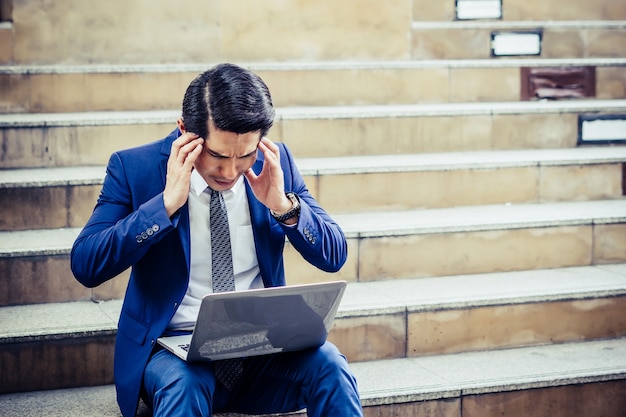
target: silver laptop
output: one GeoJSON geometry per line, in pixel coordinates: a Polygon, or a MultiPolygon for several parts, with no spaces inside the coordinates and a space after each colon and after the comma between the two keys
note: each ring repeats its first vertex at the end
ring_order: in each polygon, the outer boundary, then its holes
{"type": "Polygon", "coordinates": [[[185,361],[218,360],[267,354],[304,349],[321,346],[326,340],[347,285],[344,280],[324,283],[308,284],[209,294],[203,298],[195,328],[192,334],[162,337],[157,342],[185,361]]]}

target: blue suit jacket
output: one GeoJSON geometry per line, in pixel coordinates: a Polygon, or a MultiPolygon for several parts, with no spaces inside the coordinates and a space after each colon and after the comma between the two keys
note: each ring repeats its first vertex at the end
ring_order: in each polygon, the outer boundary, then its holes
{"type": "MultiPolygon", "coordinates": [[[[184,206],[171,219],[166,215],[162,195],[165,186],[166,168],[172,142],[180,135],[177,128],[166,138],[143,146],[115,153],[110,158],[101,194],[91,217],[73,245],[71,256],[71,266],[76,279],[88,287],[95,287],[133,266],[119,321],[115,352],[115,381],[119,406],[124,416],[135,416],[144,369],[156,340],[162,334],[180,303],[188,286],[190,258],[190,236],[188,207],[184,206]]],[[[282,254],[286,237],[308,262],[325,271],[334,272],[340,269],[347,257],[347,247],[344,235],[340,228],[312,197],[294,163],[292,155],[283,144],[278,144],[285,181],[285,190],[298,193],[302,209],[297,227],[290,228],[274,220],[266,207],[256,199],[246,181],[252,227],[261,276],[266,287],[285,285],[283,258],[282,254]]],[[[259,174],[263,163],[263,155],[261,151],[253,168],[259,174]]]]}

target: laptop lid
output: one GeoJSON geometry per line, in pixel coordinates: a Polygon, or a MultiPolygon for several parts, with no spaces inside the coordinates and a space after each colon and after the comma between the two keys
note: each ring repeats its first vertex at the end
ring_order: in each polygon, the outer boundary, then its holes
{"type": "Polygon", "coordinates": [[[303,349],[320,346],[324,343],[330,330],[346,287],[346,281],[330,282],[208,294],[203,299],[187,356],[187,361],[208,360],[217,360],[266,354],[303,349]]]}

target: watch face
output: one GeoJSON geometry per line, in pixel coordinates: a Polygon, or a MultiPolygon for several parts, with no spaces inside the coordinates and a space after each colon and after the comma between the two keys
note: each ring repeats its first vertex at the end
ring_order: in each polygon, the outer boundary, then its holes
{"type": "Polygon", "coordinates": [[[299,207],[300,203],[298,198],[294,193],[290,192],[291,193],[287,193],[287,195],[292,202],[293,204],[292,209],[295,209],[299,207]]]}

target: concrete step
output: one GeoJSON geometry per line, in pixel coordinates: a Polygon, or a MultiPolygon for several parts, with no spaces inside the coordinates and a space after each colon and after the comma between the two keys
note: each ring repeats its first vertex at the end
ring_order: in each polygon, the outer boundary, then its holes
{"type": "Polygon", "coordinates": [[[94,289],[86,289],[74,279],[70,270],[69,255],[71,246],[81,230],[77,228],[61,229],[35,230],[15,232],[0,232],[0,279],[6,290],[0,293],[0,306],[85,300],[106,300],[123,297],[129,275],[129,270],[114,279],[94,289]]]}
{"type": "MultiPolygon", "coordinates": [[[[277,109],[276,123],[268,137],[287,143],[299,158],[439,152],[454,152],[476,150],[535,149],[571,148],[576,146],[578,134],[578,116],[586,114],[626,114],[626,100],[576,100],[572,101],[420,104],[412,105],[315,107],[290,107],[277,109]]],[[[174,129],[179,112],[173,111],[19,114],[0,114],[0,127],[2,131],[5,151],[0,159],[0,168],[27,168],[61,166],[101,165],[106,163],[110,154],[117,150],[149,142],[164,136],[174,129]]]]}
{"type": "Polygon", "coordinates": [[[0,171],[0,210],[5,214],[0,222],[0,230],[48,229],[70,227],[81,227],[85,224],[92,212],[99,195],[106,169],[103,165],[95,167],[76,167],[6,170],[0,171]]]}
{"type": "Polygon", "coordinates": [[[549,21],[467,21],[445,22],[413,22],[411,32],[412,36],[411,59],[487,59],[491,57],[491,32],[517,32],[542,31],[541,58],[573,58],[622,57],[626,56],[626,20],[607,21],[565,21],[561,22],[549,21]]]}
{"type": "MultiPolygon", "coordinates": [[[[621,0],[604,0],[597,2],[589,2],[585,0],[552,0],[548,2],[539,0],[529,0],[527,1],[501,1],[502,19],[506,21],[532,21],[541,20],[552,21],[601,20],[606,21],[626,19],[626,8],[621,0]]],[[[413,0],[413,21],[452,21],[456,20],[455,6],[456,2],[434,2],[427,0],[413,0]]]]}
{"type": "Polygon", "coordinates": [[[599,266],[566,268],[400,280],[351,283],[329,338],[354,362],[498,349],[626,336],[626,319],[622,317],[626,302],[626,264],[615,264],[599,266]]]}
{"type": "MultiPolygon", "coordinates": [[[[626,406],[626,338],[600,341],[529,347],[494,351],[359,363],[353,363],[351,367],[359,384],[359,390],[366,417],[399,416],[426,417],[434,414],[455,417],[494,417],[504,415],[514,417],[552,417],[556,415],[577,415],[621,417],[626,406]]],[[[120,416],[115,399],[115,390],[112,385],[0,395],[0,414],[9,417],[49,417],[62,415],[68,417],[88,416],[111,417],[120,416]]],[[[137,416],[149,416],[147,409],[142,406],[137,416]]],[[[304,415],[303,411],[297,413],[279,414],[274,417],[304,415]]],[[[221,417],[243,417],[236,414],[222,414],[221,417]]]]}
{"type": "MultiPolygon", "coordinates": [[[[358,277],[359,281],[421,277],[565,267],[621,262],[625,257],[626,200],[605,201],[475,206],[452,208],[343,214],[334,216],[348,237],[350,254],[346,266],[339,272],[339,276],[358,277]]],[[[287,264],[289,276],[307,276],[306,270],[315,276],[314,271],[290,255],[287,264]]]]}
{"type": "MultiPolygon", "coordinates": [[[[626,318],[622,315],[626,304],[626,263],[602,266],[458,276],[363,283],[350,283],[329,338],[353,362],[443,354],[620,337],[626,336],[626,318]]],[[[5,371],[2,378],[3,393],[110,383],[114,336],[122,300],[102,302],[93,301],[0,307],[0,320],[3,324],[0,334],[0,363],[5,371]],[[36,363],[31,357],[41,358],[36,363]]]]}
{"type": "MultiPolygon", "coordinates": [[[[391,155],[298,159],[297,163],[311,191],[321,204],[331,213],[396,209],[434,208],[484,204],[595,200],[622,198],[622,165],[626,160],[626,146],[609,147],[585,147],[570,149],[556,149],[391,155]]],[[[5,215],[0,221],[0,230],[16,230],[64,227],[82,227],[90,216],[100,191],[105,171],[103,166],[86,167],[38,168],[0,171],[0,211],[5,215]]]]}
{"type": "MultiPolygon", "coordinates": [[[[541,269],[626,262],[626,199],[597,201],[530,204],[509,204],[447,208],[337,214],[333,216],[342,227],[347,237],[349,253],[345,266],[336,275],[321,272],[304,261],[291,245],[286,245],[285,256],[286,273],[294,284],[336,279],[365,282],[378,280],[541,269]]],[[[109,299],[123,296],[127,272],[120,278],[88,292],[72,279],[69,267],[69,252],[80,228],[67,228],[0,232],[0,278],[7,291],[0,294],[0,305],[88,299],[109,299]]]]}
{"type": "MultiPolygon", "coordinates": [[[[626,99],[626,58],[549,59],[464,60],[430,61],[353,61],[302,63],[254,63],[242,64],[259,74],[267,83],[272,93],[274,105],[278,107],[391,104],[409,104],[425,102],[519,101],[521,88],[521,67],[551,67],[566,68],[589,66],[596,67],[596,97],[602,99],[626,99]]],[[[96,65],[74,66],[63,65],[35,66],[0,66],[0,112],[6,113],[159,110],[179,108],[185,88],[197,74],[206,70],[210,64],[173,65],[96,65]]]]}

